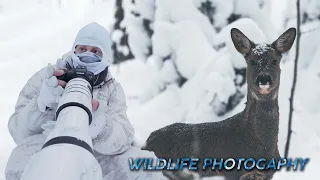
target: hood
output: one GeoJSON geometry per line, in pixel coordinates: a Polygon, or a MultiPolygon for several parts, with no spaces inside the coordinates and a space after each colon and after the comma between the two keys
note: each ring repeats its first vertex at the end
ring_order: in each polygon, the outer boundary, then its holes
{"type": "Polygon", "coordinates": [[[102,63],[103,69],[109,66],[110,66],[110,62],[112,62],[111,38],[109,33],[104,27],[97,23],[93,22],[81,28],[77,35],[72,47],[72,52],[74,52],[77,45],[86,45],[93,46],[97,47],[101,49],[103,55],[101,63],[102,63]]]}

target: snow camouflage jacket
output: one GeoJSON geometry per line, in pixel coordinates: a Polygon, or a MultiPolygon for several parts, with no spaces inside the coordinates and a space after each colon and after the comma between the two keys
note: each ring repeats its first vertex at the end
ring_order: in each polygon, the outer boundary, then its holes
{"type": "MultiPolygon", "coordinates": [[[[117,81],[113,79],[110,73],[108,73],[105,83],[98,88],[94,88],[93,93],[93,98],[99,101],[99,107],[93,114],[93,119],[89,129],[89,133],[93,140],[93,147],[96,152],[106,155],[112,155],[121,153],[127,150],[133,141],[134,134],[134,130],[126,115],[126,108],[127,110],[125,95],[122,86],[117,81]]],[[[31,77],[23,88],[20,93],[15,107],[15,111],[9,120],[8,125],[9,131],[16,144],[21,143],[26,138],[33,135],[42,133],[47,134],[54,127],[55,121],[54,121],[56,109],[48,110],[44,113],[40,112],[37,103],[37,98],[39,95],[41,84],[45,77],[44,75],[45,67],[31,77]]]]}

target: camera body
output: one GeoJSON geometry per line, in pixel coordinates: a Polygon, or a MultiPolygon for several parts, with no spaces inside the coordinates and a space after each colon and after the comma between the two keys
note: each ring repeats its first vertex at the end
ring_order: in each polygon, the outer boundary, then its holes
{"type": "Polygon", "coordinates": [[[96,78],[96,76],[91,72],[86,70],[88,69],[84,66],[77,66],[76,68],[68,69],[64,69],[64,74],[60,76],[57,76],[57,79],[65,81],[67,84],[71,79],[78,78],[82,78],[86,80],[90,83],[90,84],[92,88],[95,82],[96,78]]]}

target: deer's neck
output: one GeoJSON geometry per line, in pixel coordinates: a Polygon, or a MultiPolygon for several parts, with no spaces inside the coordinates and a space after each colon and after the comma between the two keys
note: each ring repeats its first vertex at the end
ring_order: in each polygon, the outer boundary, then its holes
{"type": "Polygon", "coordinates": [[[272,141],[277,141],[278,133],[279,119],[279,115],[278,98],[276,98],[268,100],[258,100],[252,96],[248,92],[247,103],[246,107],[244,111],[245,121],[246,127],[250,128],[250,131],[255,135],[262,141],[273,143],[275,143],[272,141]]]}

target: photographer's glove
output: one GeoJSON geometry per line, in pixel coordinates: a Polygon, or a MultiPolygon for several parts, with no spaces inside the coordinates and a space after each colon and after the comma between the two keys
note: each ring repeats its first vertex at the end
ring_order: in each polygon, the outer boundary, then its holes
{"type": "Polygon", "coordinates": [[[60,58],[58,58],[56,62],[56,69],[66,69],[67,62],[65,62],[67,61],[60,58]]]}
{"type": "Polygon", "coordinates": [[[47,108],[53,108],[57,107],[59,101],[64,90],[64,88],[59,85],[58,82],[57,78],[54,76],[54,72],[55,70],[51,64],[49,64],[45,70],[45,79],[42,83],[39,96],[38,97],[37,102],[39,109],[41,112],[45,112],[47,108]]]}

